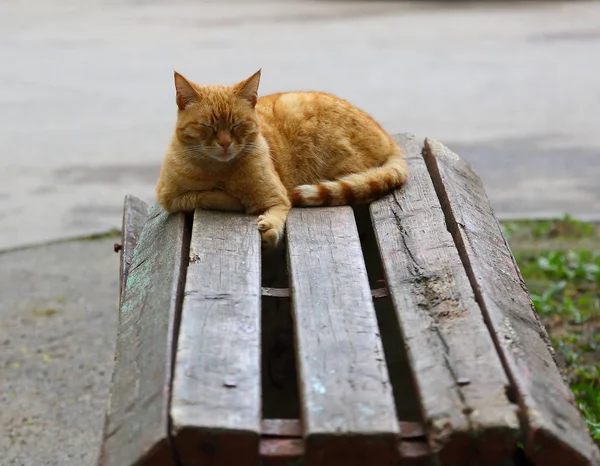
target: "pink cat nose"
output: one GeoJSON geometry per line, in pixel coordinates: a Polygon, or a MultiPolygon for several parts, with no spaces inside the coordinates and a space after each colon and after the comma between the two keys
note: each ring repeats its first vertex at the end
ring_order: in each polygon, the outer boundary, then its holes
{"type": "Polygon", "coordinates": [[[227,151],[227,150],[231,143],[231,141],[219,141],[218,144],[222,147],[224,152],[227,151]]]}

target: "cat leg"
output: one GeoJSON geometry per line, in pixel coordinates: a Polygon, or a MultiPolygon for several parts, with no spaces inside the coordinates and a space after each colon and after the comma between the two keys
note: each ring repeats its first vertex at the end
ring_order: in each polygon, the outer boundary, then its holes
{"type": "Polygon", "coordinates": [[[285,224],[291,204],[287,191],[275,169],[265,142],[265,152],[256,152],[253,156],[243,158],[237,165],[235,171],[231,173],[225,189],[240,200],[247,208],[247,212],[252,215],[258,215],[257,224],[263,243],[271,247],[276,247],[283,237],[285,224]]]}
{"type": "Polygon", "coordinates": [[[252,191],[248,189],[243,192],[238,193],[243,202],[247,207],[248,213],[252,215],[258,215],[257,224],[263,243],[271,247],[276,247],[282,238],[288,213],[291,207],[291,203],[282,184],[275,182],[276,183],[262,185],[261,191],[252,191]]]}
{"type": "Polygon", "coordinates": [[[189,191],[173,198],[163,205],[167,211],[171,212],[186,211],[192,211],[197,208],[209,210],[236,212],[245,212],[246,209],[240,200],[221,190],[216,189],[205,191],[189,191]]]}
{"type": "Polygon", "coordinates": [[[262,241],[274,248],[279,242],[282,239],[286,220],[290,207],[289,201],[286,203],[278,204],[267,209],[263,214],[258,216],[257,222],[259,230],[261,234],[262,241]]]}

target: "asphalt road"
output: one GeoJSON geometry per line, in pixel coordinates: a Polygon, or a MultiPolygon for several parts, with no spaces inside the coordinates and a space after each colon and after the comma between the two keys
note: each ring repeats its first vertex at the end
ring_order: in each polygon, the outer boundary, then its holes
{"type": "Polygon", "coordinates": [[[409,132],[442,140],[473,164],[482,176],[499,216],[543,216],[569,212],[583,216],[600,216],[600,22],[600,2],[496,3],[480,6],[458,3],[329,1],[289,0],[183,0],[168,2],[156,0],[32,0],[0,3],[0,249],[106,230],[120,225],[122,198],[128,192],[151,201],[161,159],[175,118],[172,76],[173,68],[201,83],[232,83],[263,67],[262,93],[296,89],[316,89],[337,93],[369,111],[391,132],[409,132]]]}

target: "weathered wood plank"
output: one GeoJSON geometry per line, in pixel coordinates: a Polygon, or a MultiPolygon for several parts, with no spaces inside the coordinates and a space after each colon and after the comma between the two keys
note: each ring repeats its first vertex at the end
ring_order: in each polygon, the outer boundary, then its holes
{"type": "Polygon", "coordinates": [[[143,464],[167,466],[173,464],[171,448],[168,444],[168,388],[170,384],[173,346],[173,335],[175,330],[185,273],[185,258],[189,236],[184,215],[180,214],[168,216],[159,206],[152,206],[148,213],[148,218],[141,234],[131,262],[120,309],[120,322],[105,433],[100,460],[101,466],[122,466],[143,464]]]}
{"type": "Polygon", "coordinates": [[[262,422],[262,435],[265,437],[302,437],[303,433],[301,423],[299,419],[264,419],[262,422]]]}
{"type": "Polygon", "coordinates": [[[302,439],[298,438],[286,438],[284,439],[266,438],[261,440],[260,445],[260,453],[261,459],[260,466],[290,466],[303,465],[304,449],[304,443],[302,439]]]}
{"type": "Polygon", "coordinates": [[[255,218],[237,214],[196,210],[190,248],[190,256],[178,343],[171,407],[172,425],[172,436],[181,461],[185,464],[210,465],[255,465],[258,457],[261,426],[261,359],[260,355],[261,323],[260,239],[255,218]]]}
{"type": "MultiPolygon", "coordinates": [[[[262,296],[265,297],[286,298],[290,296],[290,292],[289,288],[264,287],[263,285],[262,290],[262,296]]],[[[371,294],[374,299],[386,297],[388,296],[388,290],[384,286],[379,288],[375,288],[371,290],[371,294]]]]}
{"type": "Polygon", "coordinates": [[[147,218],[147,211],[148,207],[146,203],[136,197],[129,195],[125,195],[122,222],[122,238],[120,262],[120,290],[119,303],[121,303],[134,251],[138,243],[139,238],[147,218]]]}
{"type": "Polygon", "coordinates": [[[397,458],[396,441],[399,431],[395,408],[370,290],[354,217],[350,207],[295,209],[291,211],[287,224],[288,258],[296,336],[301,398],[301,407],[306,440],[308,465],[338,465],[393,464],[397,458]]]}
{"type": "Polygon", "coordinates": [[[451,231],[470,279],[512,383],[514,395],[518,401],[523,422],[526,426],[526,447],[529,457],[537,464],[600,465],[600,456],[576,407],[572,393],[564,382],[552,356],[546,334],[536,315],[523,280],[493,212],[480,179],[471,167],[439,142],[429,139],[425,143],[425,159],[445,212],[447,225],[451,231]]]}
{"type": "Polygon", "coordinates": [[[506,393],[508,381],[452,238],[446,228],[444,216],[421,152],[422,148],[411,135],[402,135],[396,138],[408,159],[410,174],[406,187],[372,203],[370,209],[389,289],[398,317],[422,405],[423,416],[434,451],[441,451],[441,458],[461,460],[460,464],[493,464],[511,456],[515,448],[519,425],[515,405],[508,400],[506,393]]]}

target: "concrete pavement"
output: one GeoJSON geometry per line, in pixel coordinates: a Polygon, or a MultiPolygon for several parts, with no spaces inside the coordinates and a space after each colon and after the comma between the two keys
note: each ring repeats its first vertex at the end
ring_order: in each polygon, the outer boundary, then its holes
{"type": "Polygon", "coordinates": [[[93,466],[97,457],[114,358],[117,321],[119,256],[113,252],[113,243],[119,238],[96,241],[69,242],[0,254],[0,399],[0,466],[93,466]]]}
{"type": "Polygon", "coordinates": [[[172,69],[203,83],[231,83],[263,67],[262,93],[299,88],[335,92],[371,112],[389,131],[435,137],[455,149],[478,168],[499,215],[600,214],[600,136],[597,111],[600,106],[600,2],[496,3],[474,6],[470,3],[384,2],[288,0],[181,0],[167,3],[156,0],[99,1],[30,0],[0,3],[0,249],[101,231],[119,226],[122,197],[129,192],[150,201],[164,148],[174,121],[172,69]]]}

